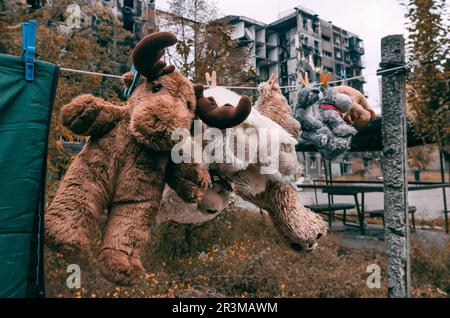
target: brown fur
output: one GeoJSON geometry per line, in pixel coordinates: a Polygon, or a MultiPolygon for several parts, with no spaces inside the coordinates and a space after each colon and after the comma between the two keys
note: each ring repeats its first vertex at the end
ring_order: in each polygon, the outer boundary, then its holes
{"type": "Polygon", "coordinates": [[[87,246],[91,239],[91,232],[98,227],[97,222],[103,211],[108,210],[109,214],[103,234],[98,260],[100,270],[108,280],[121,284],[131,284],[145,273],[140,261],[141,251],[149,236],[149,229],[157,214],[166,182],[172,186],[186,202],[198,202],[202,199],[210,181],[208,172],[199,165],[173,165],[170,161],[170,150],[174,143],[171,139],[171,135],[175,128],[185,128],[190,129],[195,115],[196,100],[192,84],[179,73],[174,72],[150,82],[144,81],[136,90],[125,107],[117,107],[103,100],[90,95],[83,95],[76,98],[62,109],[62,120],[65,126],[75,133],[91,136],[81,153],[74,159],[60,185],[55,197],[45,215],[45,226],[47,242],[58,249],[76,253],[87,246]],[[152,93],[153,86],[162,84],[162,90],[152,93]]]}
{"type": "Polygon", "coordinates": [[[336,91],[347,95],[352,99],[352,109],[344,116],[344,120],[351,125],[362,126],[366,125],[370,121],[376,120],[376,114],[372,107],[368,103],[366,99],[363,94],[359,91],[349,86],[344,85],[340,85],[335,87],[336,91]]]}
{"type": "MultiPolygon", "coordinates": [[[[313,249],[316,245],[316,241],[327,232],[327,225],[320,216],[301,205],[297,197],[296,193],[288,183],[284,182],[268,181],[267,175],[262,175],[258,167],[251,164],[244,170],[236,171],[231,164],[224,163],[213,165],[221,174],[230,178],[233,183],[233,187],[238,195],[270,213],[274,223],[288,243],[295,247],[301,246],[308,250],[313,249]]],[[[202,202],[197,207],[183,202],[177,198],[175,193],[167,192],[166,201],[162,206],[160,218],[161,222],[171,220],[182,223],[202,223],[210,220],[220,213],[213,214],[213,216],[202,213],[205,209],[222,210],[225,206],[216,203],[225,201],[217,200],[217,190],[209,189],[202,202]],[[214,200],[207,199],[214,194],[214,200]]],[[[258,110],[294,135],[298,137],[300,132],[300,124],[292,117],[292,112],[280,90],[275,77],[271,77],[268,83],[264,83],[260,87],[261,96],[258,100],[258,110]]],[[[296,153],[291,144],[283,144],[280,154],[280,168],[285,167],[292,169],[299,169],[295,172],[300,175],[300,168],[297,163],[296,153]]],[[[222,193],[222,198],[228,200],[229,193],[222,193]]],[[[244,122],[240,127],[245,128],[250,127],[244,122]]],[[[289,174],[293,172],[285,172],[289,174]]]]}

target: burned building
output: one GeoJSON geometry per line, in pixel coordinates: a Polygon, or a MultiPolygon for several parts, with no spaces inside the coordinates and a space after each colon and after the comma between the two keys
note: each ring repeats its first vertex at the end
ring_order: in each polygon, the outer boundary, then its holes
{"type": "MultiPolygon", "coordinates": [[[[342,75],[346,74],[347,78],[361,75],[363,67],[362,57],[364,53],[363,40],[353,33],[343,29],[328,21],[322,19],[312,10],[299,6],[281,16],[277,21],[267,24],[242,16],[225,16],[218,21],[233,25],[232,38],[238,41],[240,46],[246,46],[249,50],[249,67],[253,68],[259,81],[266,81],[271,73],[278,74],[282,86],[295,86],[298,80],[298,74],[306,72],[311,80],[319,80],[321,71],[331,72],[330,81],[342,79],[342,75]]],[[[364,78],[349,82],[349,85],[363,92],[364,78]]],[[[295,88],[283,91],[291,103],[295,97],[295,88]]]]}

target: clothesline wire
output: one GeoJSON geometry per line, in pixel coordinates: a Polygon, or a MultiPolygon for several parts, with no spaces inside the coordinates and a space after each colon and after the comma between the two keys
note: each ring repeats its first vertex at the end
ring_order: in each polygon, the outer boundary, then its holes
{"type": "MultiPolygon", "coordinates": [[[[411,67],[410,63],[401,66],[390,68],[391,69],[381,70],[376,72],[372,72],[364,75],[356,76],[345,79],[337,80],[329,82],[329,84],[335,84],[343,82],[347,82],[368,76],[379,75],[393,71],[397,70],[411,67]]],[[[119,79],[123,79],[123,76],[111,74],[81,70],[61,67],[60,70],[70,72],[77,73],[85,75],[100,76],[119,79]]],[[[259,88],[256,86],[221,86],[229,89],[242,89],[255,90],[259,88]]],[[[289,85],[287,86],[280,86],[281,89],[285,89],[296,88],[299,86],[295,85],[289,85]]]]}

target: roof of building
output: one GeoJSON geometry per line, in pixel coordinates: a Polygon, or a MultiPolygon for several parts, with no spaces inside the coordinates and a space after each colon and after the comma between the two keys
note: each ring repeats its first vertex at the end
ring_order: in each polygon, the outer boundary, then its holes
{"type": "Polygon", "coordinates": [[[230,23],[238,21],[248,22],[247,23],[256,25],[262,27],[266,27],[267,25],[268,24],[243,16],[232,15],[228,15],[226,16],[225,16],[216,20],[218,22],[223,22],[230,23]]]}

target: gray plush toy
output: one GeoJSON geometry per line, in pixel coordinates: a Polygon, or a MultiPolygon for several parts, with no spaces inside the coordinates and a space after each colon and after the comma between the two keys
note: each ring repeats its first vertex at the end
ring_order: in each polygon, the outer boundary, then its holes
{"type": "Polygon", "coordinates": [[[343,120],[343,115],[352,109],[352,99],[347,95],[341,94],[332,88],[327,88],[329,73],[326,77],[322,72],[322,88],[314,84],[309,84],[307,76],[300,79],[304,86],[298,91],[297,103],[294,109],[294,116],[300,122],[302,130],[301,138],[314,144],[325,160],[333,160],[346,151],[350,149],[351,140],[357,131],[343,120]],[[319,116],[315,118],[307,114],[307,109],[319,102],[319,116]]]}

